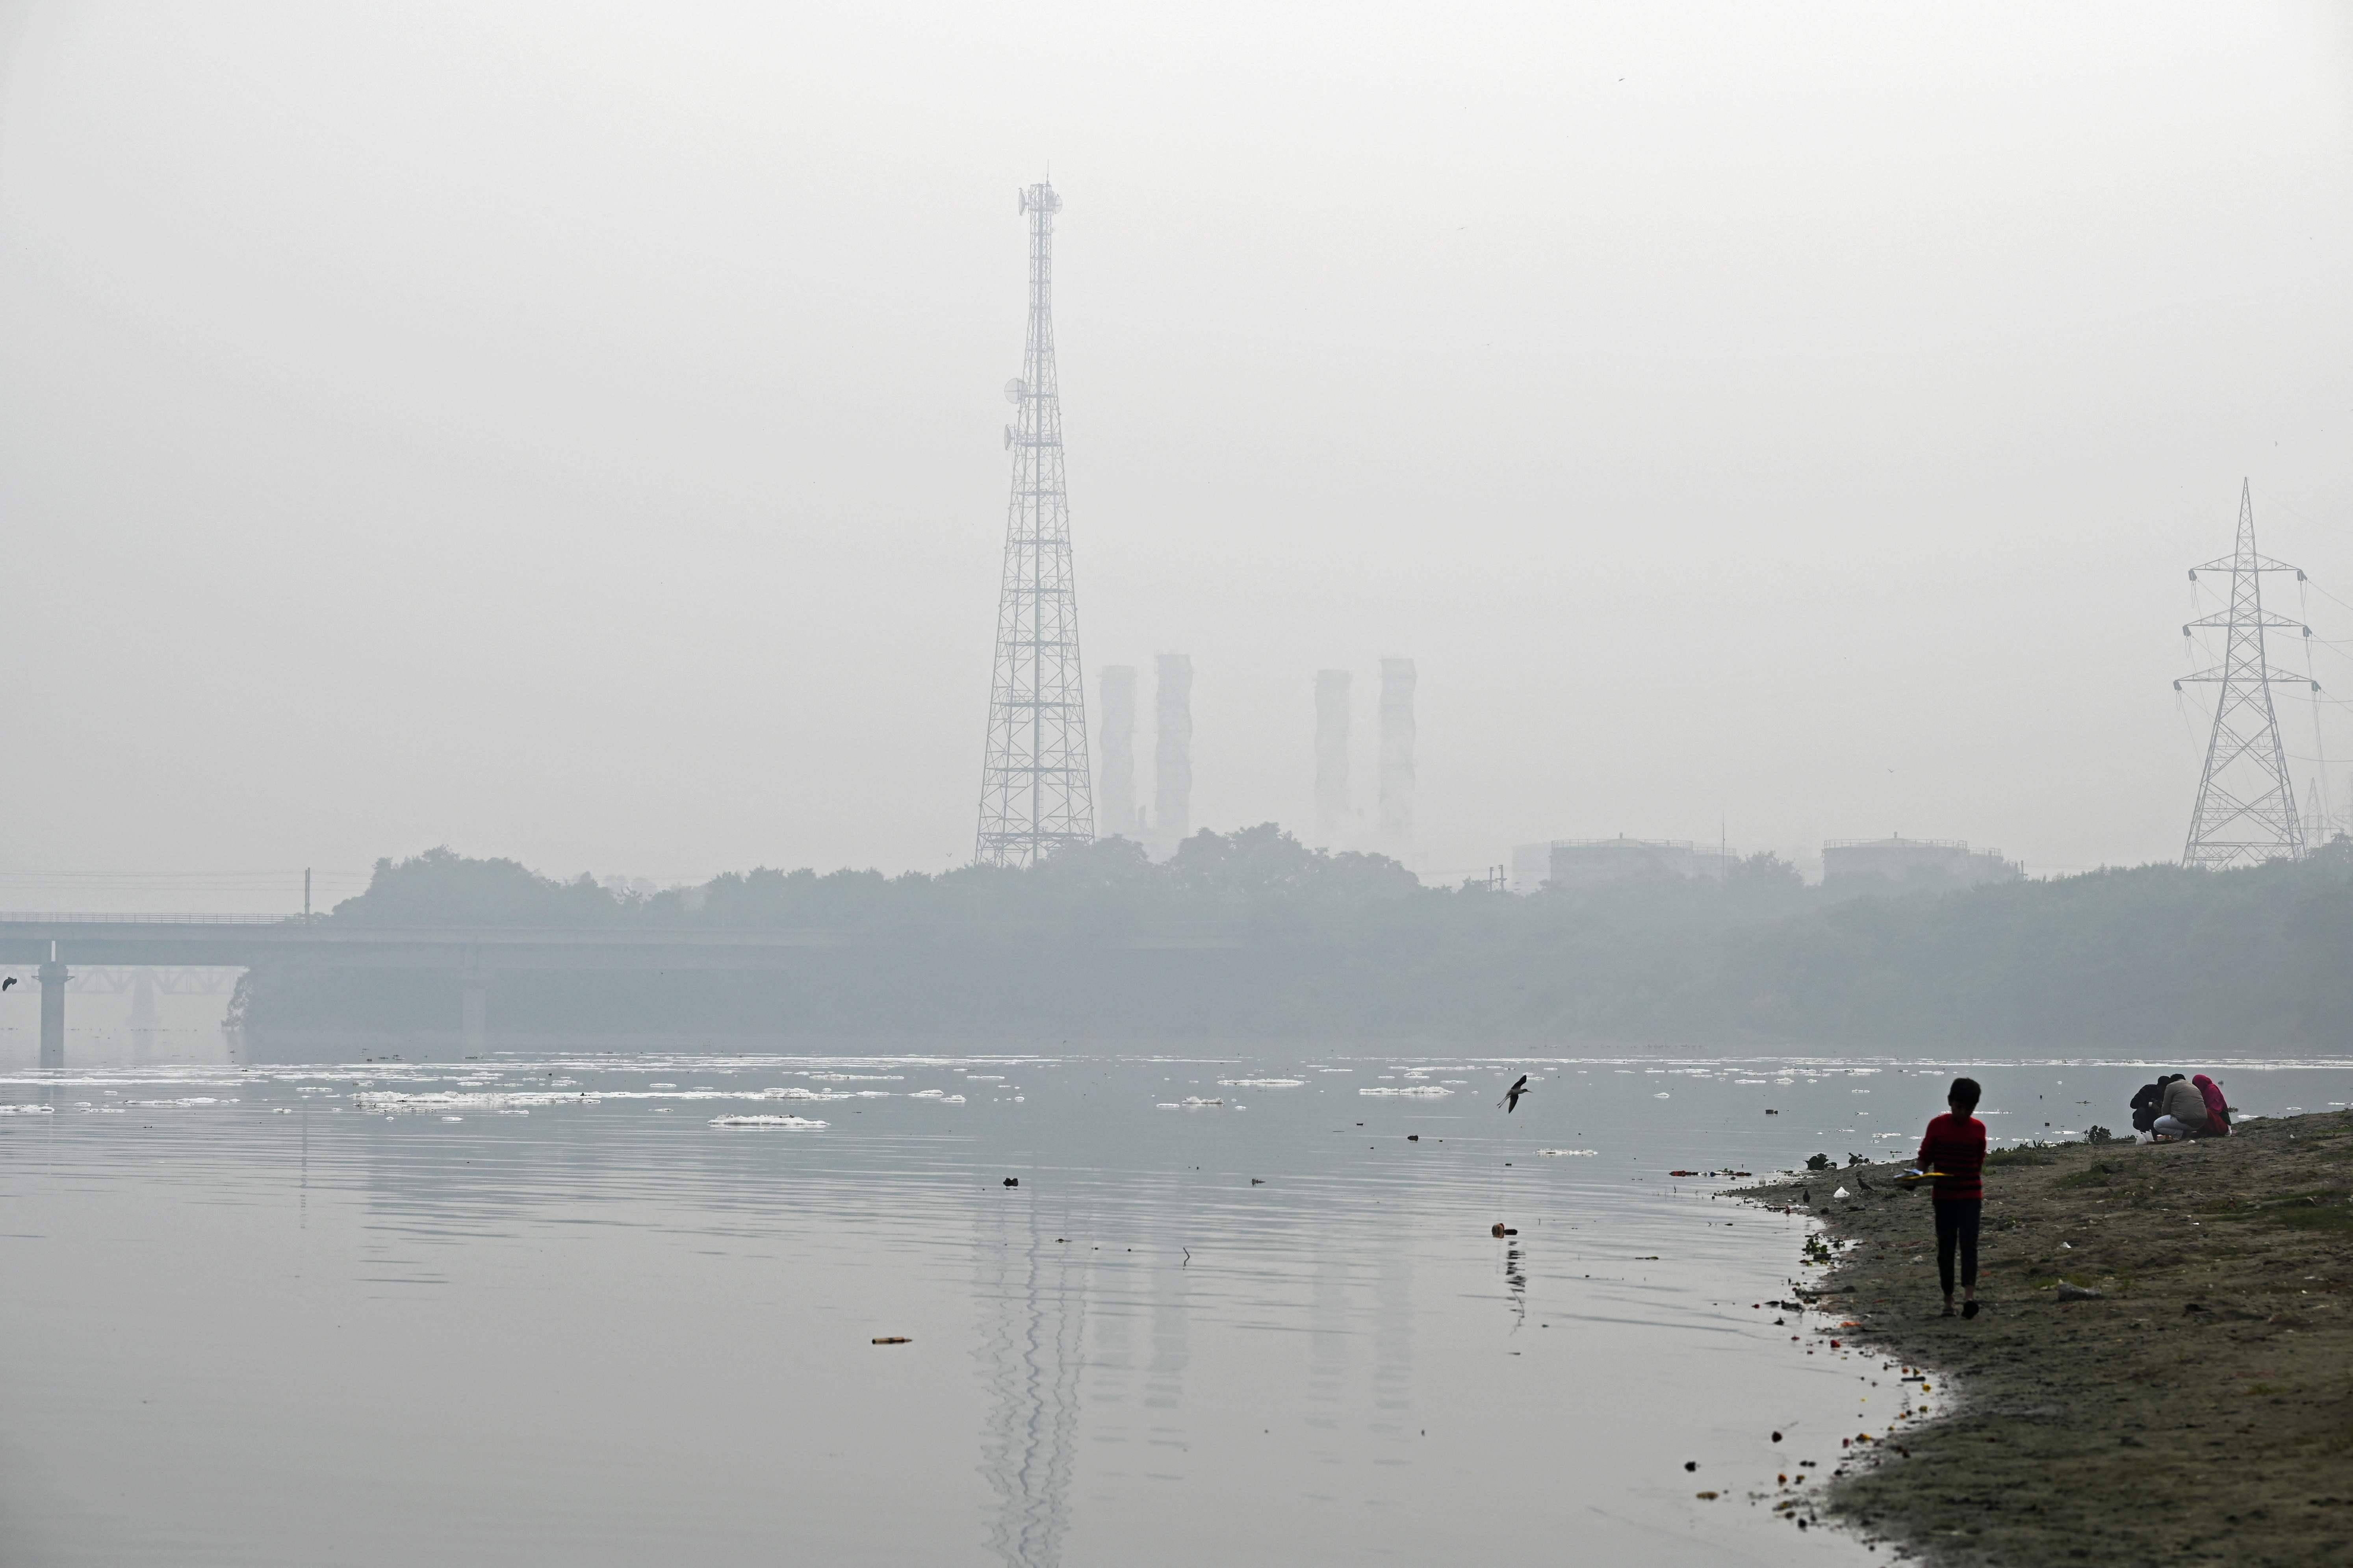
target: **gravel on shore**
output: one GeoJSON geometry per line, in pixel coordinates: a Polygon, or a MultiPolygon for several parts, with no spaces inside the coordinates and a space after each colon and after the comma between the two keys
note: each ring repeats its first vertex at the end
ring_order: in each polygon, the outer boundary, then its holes
{"type": "Polygon", "coordinates": [[[1739,1196],[1819,1215],[1835,1242],[1807,1293],[1844,1342],[1954,1379],[1955,1409],[1878,1446],[1874,1463],[1852,1468],[1828,1492],[1827,1511],[1867,1534],[1944,1565],[2353,1564],[2353,1111],[2250,1121],[2232,1137],[2179,1144],[2072,1144],[1998,1152],[1988,1163],[1977,1319],[1942,1318],[1928,1195],[1893,1185],[1900,1165],[1850,1166],[1741,1189],[1739,1196]]]}

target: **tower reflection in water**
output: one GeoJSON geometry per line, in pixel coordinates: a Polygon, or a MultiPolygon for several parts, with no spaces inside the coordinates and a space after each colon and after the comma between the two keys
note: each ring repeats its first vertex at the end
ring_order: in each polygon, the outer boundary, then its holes
{"type": "Polygon", "coordinates": [[[1088,1266],[1079,1261],[1082,1249],[1044,1231],[1029,1201],[1001,1205],[981,1245],[976,1286],[984,1322],[977,1354],[983,1362],[990,1402],[979,1467],[999,1500],[987,1540],[991,1552],[1005,1563],[1021,1568],[1057,1568],[1066,1528],[1079,1408],[1079,1380],[1087,1316],[1088,1266]]]}

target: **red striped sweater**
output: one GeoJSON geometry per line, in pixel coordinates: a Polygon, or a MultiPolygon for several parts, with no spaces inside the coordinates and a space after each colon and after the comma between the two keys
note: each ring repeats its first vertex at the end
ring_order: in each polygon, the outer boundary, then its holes
{"type": "Polygon", "coordinates": [[[1973,1117],[1962,1117],[1949,1112],[1934,1118],[1927,1127],[1918,1155],[1918,1169],[1943,1173],[1933,1185],[1932,1197],[1941,1201],[1982,1199],[1983,1194],[1980,1175],[1986,1153],[1987,1135],[1983,1124],[1973,1117]]]}

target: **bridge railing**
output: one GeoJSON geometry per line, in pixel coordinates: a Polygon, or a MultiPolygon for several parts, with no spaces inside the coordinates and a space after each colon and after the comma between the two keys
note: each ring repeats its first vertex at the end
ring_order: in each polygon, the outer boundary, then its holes
{"type": "Polygon", "coordinates": [[[0,911],[0,923],[63,924],[219,924],[260,926],[303,922],[301,914],[205,913],[176,912],[0,911]]]}

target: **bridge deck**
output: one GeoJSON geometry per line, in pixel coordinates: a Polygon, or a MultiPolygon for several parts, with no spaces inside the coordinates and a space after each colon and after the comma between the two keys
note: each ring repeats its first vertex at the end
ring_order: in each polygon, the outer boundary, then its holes
{"type": "MultiPolygon", "coordinates": [[[[0,963],[220,965],[237,967],[290,961],[359,968],[447,969],[477,972],[501,970],[662,969],[744,970],[790,965],[808,950],[851,946],[877,939],[828,928],[604,927],[565,928],[448,926],[368,927],[314,921],[153,917],[0,917],[0,963]]],[[[1221,930],[1130,936],[1107,944],[1131,950],[1237,949],[1247,945],[1241,932],[1221,930]]]]}

